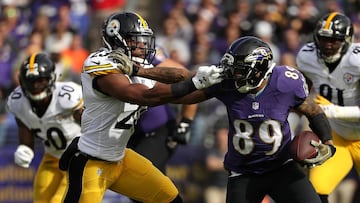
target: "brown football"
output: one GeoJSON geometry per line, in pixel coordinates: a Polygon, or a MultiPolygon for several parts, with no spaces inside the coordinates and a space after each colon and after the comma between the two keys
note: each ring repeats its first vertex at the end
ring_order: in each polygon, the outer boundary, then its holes
{"type": "Polygon", "coordinates": [[[289,150],[290,154],[295,161],[301,162],[307,159],[316,157],[317,153],[317,149],[313,146],[310,143],[311,140],[319,141],[320,139],[319,138],[314,132],[310,131],[302,131],[294,137],[290,144],[289,150]]]}

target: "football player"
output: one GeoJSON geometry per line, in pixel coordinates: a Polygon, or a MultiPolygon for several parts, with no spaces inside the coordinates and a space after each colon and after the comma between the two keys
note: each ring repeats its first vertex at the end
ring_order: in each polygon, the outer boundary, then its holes
{"type": "Polygon", "coordinates": [[[323,203],[328,203],[328,196],[348,173],[354,165],[358,172],[360,172],[360,127],[359,123],[360,117],[360,111],[358,106],[360,103],[360,85],[359,81],[360,75],[360,43],[352,43],[353,33],[353,26],[351,20],[344,14],[335,12],[324,15],[320,18],[313,33],[314,41],[303,46],[297,56],[297,64],[298,68],[309,80],[312,84],[312,90],[318,95],[315,99],[320,105],[328,117],[332,128],[332,135],[337,151],[334,157],[323,165],[311,169],[309,175],[311,181],[321,198],[323,203]]]}
{"type": "Polygon", "coordinates": [[[289,157],[288,148],[291,138],[290,128],[287,119],[290,110],[294,109],[306,115],[310,123],[311,129],[320,137],[322,142],[312,142],[319,152],[316,158],[306,160],[306,164],[310,167],[320,165],[333,156],[336,150],[332,144],[331,131],[328,120],[322,110],[308,95],[307,85],[303,76],[298,70],[287,66],[278,66],[272,62],[272,52],[268,44],[255,37],[247,36],[235,40],[221,59],[220,66],[224,68],[226,79],[219,83],[202,90],[195,91],[181,98],[176,102],[187,103],[198,103],[214,97],[224,103],[227,109],[229,123],[228,144],[228,151],[225,156],[224,165],[229,172],[226,203],[260,203],[267,194],[277,203],[302,203],[307,202],[320,203],[321,201],[307,177],[294,161],[289,157]]]}
{"type": "Polygon", "coordinates": [[[19,144],[14,154],[14,160],[17,165],[24,168],[29,168],[34,156],[34,139],[37,138],[41,139],[45,148],[45,152],[34,179],[34,202],[37,203],[61,202],[65,192],[67,184],[65,172],[59,170],[58,166],[59,158],[72,139],[80,135],[80,127],[79,125],[83,108],[83,104],[81,87],[77,84],[72,82],[57,82],[55,74],[55,65],[47,55],[43,53],[35,53],[25,60],[21,66],[19,76],[20,86],[15,89],[8,98],[7,105],[7,109],[15,116],[18,127],[19,144]]]}
{"type": "MultiPolygon", "coordinates": [[[[135,133],[131,136],[127,146],[149,159],[153,164],[165,174],[166,174],[166,166],[167,162],[175,151],[178,144],[184,145],[189,142],[190,138],[191,123],[195,116],[197,108],[197,104],[183,105],[180,108],[180,121],[177,123],[177,112],[173,110],[176,107],[165,104],[153,107],[149,107],[141,116],[135,128],[135,133]]],[[[164,66],[169,67],[186,68],[184,66],[169,58],[162,47],[156,45],[156,53],[151,65],[162,67],[164,66]]]]}
{"type": "Polygon", "coordinates": [[[64,202],[68,203],[79,202],[101,202],[107,188],[137,201],[152,203],[178,203],[183,202],[177,189],[171,180],[158,169],[147,159],[131,149],[126,148],[127,143],[142,112],[146,110],[146,106],[153,106],[163,104],[174,100],[184,95],[220,82],[223,69],[215,66],[201,66],[194,76],[184,68],[157,67],[152,69],[151,59],[155,49],[155,39],[152,30],[141,16],[132,12],[125,12],[112,14],[105,20],[102,31],[104,47],[90,54],[85,61],[81,79],[83,90],[85,108],[82,117],[81,124],[82,134],[73,146],[78,147],[78,151],[68,147],[65,154],[71,151],[75,152],[73,156],[63,161],[68,163],[66,169],[69,176],[69,185],[64,202]],[[150,74],[149,79],[141,78],[145,74],[150,74]],[[150,79],[157,79],[160,83],[150,79]],[[128,75],[123,74],[124,70],[128,75]]]}

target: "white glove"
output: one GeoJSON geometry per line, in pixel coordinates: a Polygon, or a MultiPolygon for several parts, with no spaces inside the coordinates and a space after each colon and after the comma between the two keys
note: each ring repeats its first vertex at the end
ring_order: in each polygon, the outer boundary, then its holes
{"type": "Polygon", "coordinates": [[[220,83],[223,79],[223,73],[224,69],[220,67],[214,66],[216,65],[213,65],[209,66],[200,66],[196,74],[192,79],[193,82],[197,90],[198,89],[203,89],[215,84],[220,83]]]}
{"type": "Polygon", "coordinates": [[[336,149],[334,146],[326,144],[322,144],[321,141],[318,142],[314,140],[311,140],[310,144],[314,146],[317,150],[318,152],[316,157],[315,158],[307,159],[304,160],[304,163],[310,168],[317,166],[322,164],[334,155],[336,151],[336,149]]]}
{"type": "Polygon", "coordinates": [[[17,149],[14,154],[14,160],[15,164],[24,168],[29,168],[30,164],[31,163],[34,156],[34,154],[33,150],[29,147],[25,145],[19,145],[17,148],[17,149]]]}

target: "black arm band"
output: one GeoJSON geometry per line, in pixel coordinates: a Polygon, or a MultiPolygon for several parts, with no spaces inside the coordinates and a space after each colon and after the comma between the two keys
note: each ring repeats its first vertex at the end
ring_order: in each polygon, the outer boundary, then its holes
{"type": "Polygon", "coordinates": [[[131,76],[136,76],[139,70],[139,66],[135,64],[133,64],[133,70],[131,76]]]}
{"type": "Polygon", "coordinates": [[[323,113],[321,114],[319,114],[309,119],[309,125],[313,132],[318,135],[321,140],[323,143],[327,141],[332,139],[331,132],[331,128],[328,120],[325,114],[323,113]]]}
{"type": "Polygon", "coordinates": [[[191,78],[190,79],[183,81],[177,83],[171,84],[171,91],[173,96],[177,98],[181,97],[190,93],[196,90],[196,88],[191,78]]]}

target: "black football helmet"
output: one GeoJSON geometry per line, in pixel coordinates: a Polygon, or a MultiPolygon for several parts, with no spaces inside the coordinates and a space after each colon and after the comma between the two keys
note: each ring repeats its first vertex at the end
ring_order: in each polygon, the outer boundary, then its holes
{"type": "Polygon", "coordinates": [[[273,56],[272,52],[269,46],[264,42],[258,38],[250,36],[246,36],[240,38],[236,40],[231,44],[226,52],[223,56],[221,60],[220,64],[224,69],[226,79],[232,79],[236,80],[236,84],[238,89],[241,93],[245,93],[251,90],[255,89],[260,86],[264,79],[265,79],[270,75],[275,64],[272,62],[273,56]]]}
{"type": "Polygon", "coordinates": [[[317,50],[319,57],[323,59],[326,63],[333,63],[339,60],[346,52],[352,42],[353,35],[354,29],[351,20],[346,16],[340,13],[332,12],[321,17],[317,24],[313,34],[314,40],[317,50]],[[330,42],[333,45],[329,45],[330,42]]]}
{"type": "Polygon", "coordinates": [[[145,64],[151,64],[155,51],[155,38],[152,29],[148,25],[148,24],[139,14],[131,12],[126,12],[124,13],[116,13],[109,16],[104,22],[102,30],[103,40],[105,46],[111,50],[114,50],[120,48],[126,51],[129,57],[133,60],[137,62],[145,64]],[[146,52],[139,62],[139,58],[135,59],[136,56],[133,56],[131,52],[138,48],[146,52]],[[130,44],[126,41],[131,41],[134,42],[130,44]]]}
{"type": "Polygon", "coordinates": [[[42,53],[34,53],[23,62],[20,69],[19,79],[20,85],[26,97],[33,101],[40,101],[50,96],[55,88],[55,82],[56,78],[55,69],[55,65],[51,59],[46,54],[42,53]],[[36,81],[42,80],[43,79],[48,80],[42,85],[35,85],[36,81]]]}

